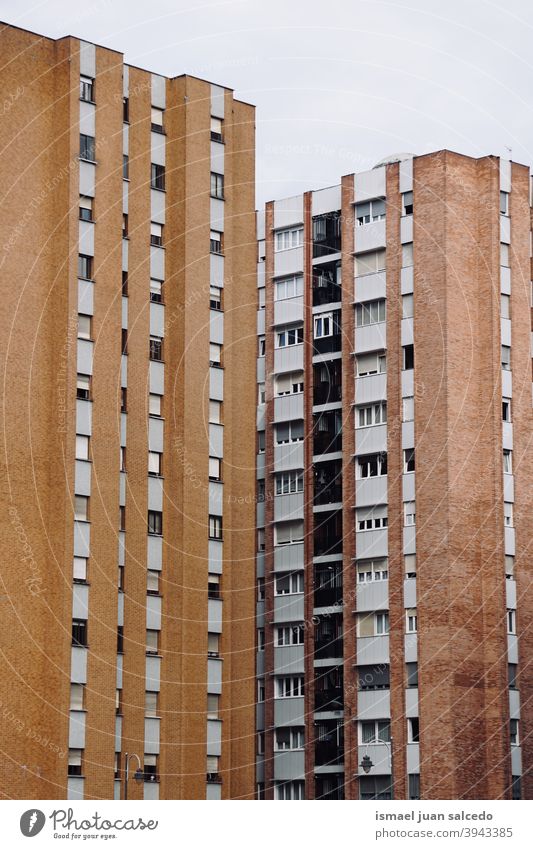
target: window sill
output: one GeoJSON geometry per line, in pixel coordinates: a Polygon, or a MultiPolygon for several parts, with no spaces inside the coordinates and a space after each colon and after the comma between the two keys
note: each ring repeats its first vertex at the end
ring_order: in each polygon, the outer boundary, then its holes
{"type": "Polygon", "coordinates": [[[147,536],[152,537],[162,538],[163,536],[163,534],[162,533],[158,533],[148,532],[147,536]]]}
{"type": "Polygon", "coordinates": [[[166,360],[162,359],[155,359],[151,357],[149,359],[150,362],[155,362],[164,364],[166,360]]]}
{"type": "Polygon", "coordinates": [[[226,200],[225,199],[225,197],[221,197],[216,195],[210,194],[210,198],[222,201],[226,200]]]}
{"type": "Polygon", "coordinates": [[[166,189],[164,188],[159,187],[152,184],[150,186],[151,190],[157,191],[162,193],[166,193],[166,189]]]}
{"type": "Polygon", "coordinates": [[[211,255],[224,257],[224,253],[219,251],[210,251],[210,253],[211,255]]]}
{"type": "Polygon", "coordinates": [[[95,223],[94,219],[88,219],[81,216],[79,216],[78,220],[87,223],[95,223]]]}
{"type": "Polygon", "coordinates": [[[80,156],[78,156],[78,161],[83,162],[85,162],[89,164],[92,164],[96,166],[99,163],[95,160],[90,159],[80,156]]]}

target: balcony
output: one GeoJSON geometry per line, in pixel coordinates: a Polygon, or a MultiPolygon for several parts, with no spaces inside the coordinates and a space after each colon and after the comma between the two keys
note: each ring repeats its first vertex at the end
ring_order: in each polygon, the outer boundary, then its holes
{"type": "Polygon", "coordinates": [[[314,505],[324,505],[342,502],[342,466],[340,461],[328,461],[330,462],[316,463],[314,470],[314,497],[313,501],[314,505]]]}
{"type": "Polygon", "coordinates": [[[341,350],[341,344],[342,340],[340,331],[331,335],[319,338],[315,338],[313,341],[313,356],[342,351],[341,350]]]}
{"type": "Polygon", "coordinates": [[[333,303],[339,303],[342,298],[342,292],[340,284],[340,263],[333,262],[314,267],[312,283],[313,291],[313,306],[320,306],[333,303]]]}
{"type": "Polygon", "coordinates": [[[334,711],[343,710],[344,706],[343,697],[343,687],[335,687],[323,690],[315,690],[315,711],[334,711]]]}
{"type": "Polygon", "coordinates": [[[315,800],[344,800],[345,796],[344,791],[344,776],[332,774],[327,776],[316,776],[315,795],[315,800]]]}
{"type": "Polygon", "coordinates": [[[313,454],[318,455],[338,452],[342,451],[342,433],[329,430],[325,431],[315,431],[313,437],[313,454]]]}
{"type": "Polygon", "coordinates": [[[342,511],[331,512],[318,514],[315,518],[314,545],[314,556],[317,557],[340,553],[342,552],[342,511]]]}
{"type": "Polygon", "coordinates": [[[340,252],[341,248],[341,212],[340,211],[329,212],[313,218],[313,258],[319,258],[340,252]]]}
{"type": "Polygon", "coordinates": [[[344,744],[338,744],[334,741],[320,741],[315,744],[315,766],[326,766],[343,763],[344,755],[344,744]]]}
{"type": "Polygon", "coordinates": [[[342,605],[343,599],[343,592],[342,585],[338,587],[324,585],[315,588],[314,595],[314,608],[339,606],[342,605]]]}
{"type": "Polygon", "coordinates": [[[342,387],[341,382],[342,378],[341,361],[338,359],[327,362],[315,364],[313,368],[314,387],[313,388],[313,405],[319,405],[338,402],[342,401],[342,387]]]}
{"type": "Polygon", "coordinates": [[[315,641],[314,650],[314,655],[316,659],[338,659],[343,657],[343,642],[342,638],[334,638],[326,636],[326,637],[315,641]]]}

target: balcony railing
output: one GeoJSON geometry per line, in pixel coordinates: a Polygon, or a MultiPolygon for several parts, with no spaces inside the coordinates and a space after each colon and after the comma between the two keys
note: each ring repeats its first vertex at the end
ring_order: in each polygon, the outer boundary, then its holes
{"type": "Polygon", "coordinates": [[[317,488],[315,491],[314,500],[314,505],[322,505],[342,502],[342,484],[332,484],[317,488]]]}
{"type": "Polygon", "coordinates": [[[313,276],[313,306],[319,306],[341,302],[342,298],[342,289],[338,284],[325,279],[319,276],[313,276]]]}
{"type": "Polygon", "coordinates": [[[343,697],[343,688],[338,687],[322,690],[315,690],[315,711],[336,710],[342,710],[344,706],[343,697]]]}
{"type": "Polygon", "coordinates": [[[314,594],[314,607],[327,607],[342,604],[343,594],[342,587],[334,587],[322,586],[315,589],[314,594]]]}
{"type": "Polygon", "coordinates": [[[324,454],[341,451],[342,449],[342,433],[336,433],[332,431],[315,431],[313,438],[313,454],[324,454]]]}
{"type": "Polygon", "coordinates": [[[341,351],[342,338],[340,333],[334,333],[333,335],[317,338],[313,340],[313,355],[316,355],[341,351]]]}
{"type": "Polygon", "coordinates": [[[320,741],[315,744],[315,765],[324,766],[342,763],[344,758],[344,747],[342,743],[338,744],[334,741],[320,741]]]}
{"type": "Polygon", "coordinates": [[[341,385],[327,382],[323,383],[315,384],[313,390],[313,401],[314,405],[318,405],[342,401],[342,389],[341,385]]]}
{"type": "Polygon", "coordinates": [[[316,658],[326,658],[337,659],[343,657],[343,639],[338,639],[325,638],[315,641],[314,654],[316,658]]]}

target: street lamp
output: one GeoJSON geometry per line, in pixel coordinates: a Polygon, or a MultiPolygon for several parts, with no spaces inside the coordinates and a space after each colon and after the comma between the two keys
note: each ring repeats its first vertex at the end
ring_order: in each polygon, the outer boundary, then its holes
{"type": "MultiPolygon", "coordinates": [[[[390,785],[391,793],[391,799],[394,799],[394,774],[393,770],[394,764],[394,756],[393,739],[391,736],[390,741],[381,740],[379,742],[389,747],[390,757],[390,763],[391,781],[390,785]]],[[[374,765],[371,759],[368,755],[363,755],[360,766],[365,774],[368,774],[374,765]]]]}
{"type": "Polygon", "coordinates": [[[135,758],[137,762],[137,769],[133,776],[138,785],[144,781],[144,774],[141,768],[141,764],[139,756],[134,753],[125,753],[125,772],[124,795],[124,800],[128,800],[128,791],[129,769],[129,763],[132,758],[135,758]]]}

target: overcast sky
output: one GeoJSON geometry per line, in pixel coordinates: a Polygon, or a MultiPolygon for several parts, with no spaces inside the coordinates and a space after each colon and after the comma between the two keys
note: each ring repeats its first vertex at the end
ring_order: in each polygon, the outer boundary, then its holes
{"type": "Polygon", "coordinates": [[[533,5],[530,0],[327,0],[224,0],[217,2],[170,0],[89,0],[83,3],[70,0],[0,0],[0,17],[7,22],[53,37],[71,34],[123,52],[125,61],[170,76],[187,72],[233,88],[237,96],[256,105],[258,203],[339,182],[340,175],[370,168],[383,157],[398,150],[420,153],[447,147],[476,156],[485,154],[510,155],[519,162],[533,163],[533,5]]]}

